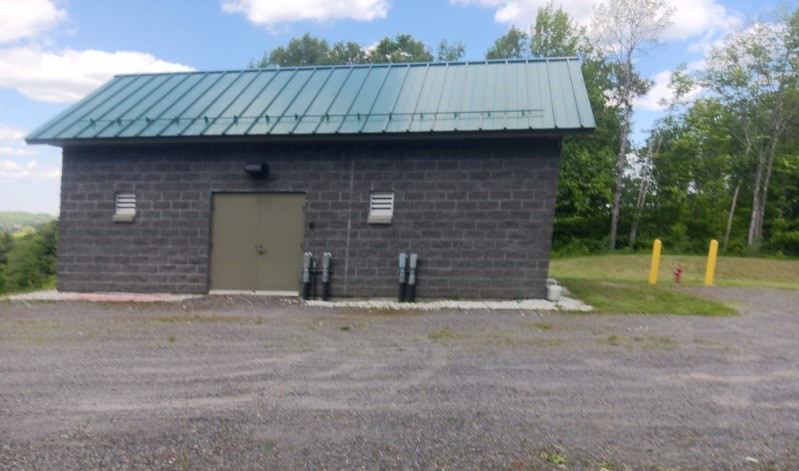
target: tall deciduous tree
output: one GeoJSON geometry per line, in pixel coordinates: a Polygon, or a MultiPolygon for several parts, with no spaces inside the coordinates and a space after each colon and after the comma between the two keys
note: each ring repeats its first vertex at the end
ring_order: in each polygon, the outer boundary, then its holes
{"type": "Polygon", "coordinates": [[[581,50],[586,51],[587,43],[585,29],[574,24],[569,15],[560,8],[555,9],[552,3],[538,9],[535,23],[532,28],[532,33],[530,43],[530,51],[533,57],[553,57],[576,56],[581,50]]]}
{"type": "Polygon", "coordinates": [[[553,246],[556,250],[588,251],[598,247],[594,241],[601,240],[604,234],[597,230],[609,214],[607,209],[611,200],[611,191],[619,120],[618,107],[609,100],[604,91],[611,87],[612,70],[599,49],[595,48],[589,39],[584,28],[574,23],[566,12],[550,4],[538,9],[530,40],[524,45],[533,57],[577,56],[583,61],[582,69],[589,98],[596,122],[596,131],[590,135],[564,138],[562,146],[562,160],[556,207],[553,246]]]}
{"type": "Polygon", "coordinates": [[[409,34],[399,34],[394,39],[386,37],[379,42],[376,47],[369,52],[367,60],[371,63],[392,63],[415,62],[428,62],[433,60],[433,54],[423,42],[416,40],[409,34]]]}
{"type": "Polygon", "coordinates": [[[635,61],[658,43],[658,38],[671,24],[670,18],[674,11],[663,0],[610,0],[595,7],[591,28],[596,40],[614,66],[614,71],[616,82],[613,92],[614,99],[619,103],[622,113],[622,119],[615,175],[615,181],[609,245],[611,250],[615,249],[620,211],[623,181],[627,160],[629,138],[632,126],[632,111],[634,100],[645,93],[651,85],[648,81],[641,78],[635,70],[635,61]]]}
{"type": "Polygon", "coordinates": [[[266,67],[270,65],[285,66],[295,66],[318,65],[327,63],[329,52],[329,46],[326,40],[314,37],[307,33],[299,38],[292,38],[289,42],[287,46],[275,48],[267,54],[265,53],[263,57],[259,62],[249,64],[254,67],[266,67]]]}
{"type": "Polygon", "coordinates": [[[460,61],[465,55],[465,47],[463,42],[457,41],[459,42],[450,43],[446,40],[441,40],[439,43],[435,60],[447,62],[460,61]]]}
{"type": "Polygon", "coordinates": [[[512,26],[506,34],[496,40],[494,44],[486,53],[486,59],[497,59],[520,58],[524,58],[529,56],[529,35],[520,29],[512,26]]]}
{"type": "MultiPolygon", "coordinates": [[[[358,43],[350,41],[337,42],[331,48],[327,41],[306,33],[301,37],[291,39],[287,45],[276,48],[265,54],[260,61],[250,63],[250,67],[287,66],[303,66],[349,64],[415,62],[425,62],[432,61],[434,57],[430,49],[422,42],[415,39],[410,34],[400,34],[393,38],[385,37],[372,49],[368,51],[358,43]]],[[[452,61],[460,60],[465,54],[464,45],[459,42],[451,43],[441,40],[437,53],[439,60],[452,61]]]]}
{"type": "Polygon", "coordinates": [[[756,23],[746,30],[730,34],[723,45],[712,50],[703,82],[739,117],[739,136],[745,147],[743,158],[755,160],[752,187],[752,207],[747,242],[749,246],[757,246],[762,239],[766,205],[775,156],[780,139],[784,134],[791,119],[799,107],[799,102],[794,95],[799,81],[799,9],[788,15],[784,16],[776,23],[756,23]]]}

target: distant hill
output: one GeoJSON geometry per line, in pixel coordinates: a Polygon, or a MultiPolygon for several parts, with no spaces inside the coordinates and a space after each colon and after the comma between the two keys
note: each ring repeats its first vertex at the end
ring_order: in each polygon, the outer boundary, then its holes
{"type": "Polygon", "coordinates": [[[0,232],[5,231],[18,232],[25,227],[36,227],[57,218],[51,215],[43,213],[30,213],[10,211],[0,211],[0,232]]]}

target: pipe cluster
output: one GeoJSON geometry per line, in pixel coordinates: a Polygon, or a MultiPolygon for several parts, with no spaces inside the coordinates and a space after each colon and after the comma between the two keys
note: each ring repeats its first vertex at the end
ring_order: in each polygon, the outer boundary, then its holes
{"type": "Polygon", "coordinates": [[[319,274],[322,274],[322,300],[325,301],[329,300],[333,269],[332,256],[330,252],[324,252],[322,256],[322,261],[321,268],[311,252],[305,252],[303,258],[302,285],[302,299],[307,300],[316,298],[316,281],[319,274]]]}

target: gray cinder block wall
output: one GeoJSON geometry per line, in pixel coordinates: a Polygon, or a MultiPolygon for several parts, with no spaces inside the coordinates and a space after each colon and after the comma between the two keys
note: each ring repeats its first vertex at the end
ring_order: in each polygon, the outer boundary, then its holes
{"type": "Polygon", "coordinates": [[[57,278],[58,290],[202,293],[208,291],[211,203],[213,191],[306,192],[305,249],[318,254],[330,250],[336,263],[332,290],[333,296],[394,296],[397,288],[396,258],[401,251],[418,253],[420,258],[418,297],[499,298],[544,297],[550,251],[552,223],[559,170],[560,138],[520,138],[492,140],[255,144],[157,144],[65,146],[63,154],[60,242],[57,278]],[[389,225],[367,225],[370,191],[394,191],[396,200],[393,222],[389,225]],[[134,224],[112,223],[114,192],[136,192],[137,214],[134,224]],[[253,180],[242,171],[245,163],[263,161],[270,165],[270,176],[264,181],[253,180]]]}

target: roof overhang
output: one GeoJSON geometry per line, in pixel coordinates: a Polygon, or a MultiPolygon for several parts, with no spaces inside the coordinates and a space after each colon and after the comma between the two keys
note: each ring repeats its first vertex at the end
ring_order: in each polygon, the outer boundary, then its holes
{"type": "Polygon", "coordinates": [[[307,142],[320,143],[359,142],[383,142],[417,140],[440,141],[491,139],[559,138],[570,135],[584,135],[593,133],[595,128],[578,128],[574,129],[540,130],[503,130],[456,132],[418,132],[396,133],[343,134],[242,136],[199,136],[177,137],[125,138],[49,139],[25,139],[28,144],[43,144],[61,147],[80,145],[114,145],[220,143],[303,143],[307,142]]]}

